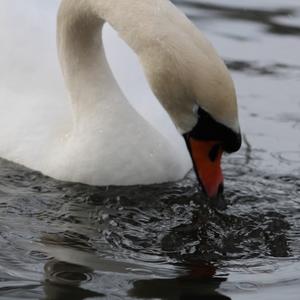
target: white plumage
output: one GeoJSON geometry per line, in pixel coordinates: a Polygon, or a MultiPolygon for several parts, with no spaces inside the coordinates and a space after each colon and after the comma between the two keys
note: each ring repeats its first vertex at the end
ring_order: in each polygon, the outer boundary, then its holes
{"type": "Polygon", "coordinates": [[[0,37],[5,46],[0,49],[0,107],[0,156],[59,179],[98,185],[109,185],[147,184],[181,179],[191,166],[191,162],[182,139],[155,98],[154,94],[170,115],[177,128],[182,132],[192,129],[195,122],[194,108],[199,105],[210,113],[218,121],[238,132],[238,125],[235,93],[231,79],[225,66],[210,44],[182,13],[167,0],[62,0],[58,20],[58,52],[68,93],[64,90],[63,81],[55,55],[54,24],[58,1],[46,2],[31,0],[21,3],[15,0],[2,0],[0,14],[6,11],[5,16],[0,15],[0,37]],[[136,54],[132,53],[123,41],[117,40],[113,29],[107,28],[104,35],[105,54],[100,35],[100,30],[105,21],[109,22],[136,54]],[[142,66],[151,87],[145,82],[141,67],[142,66]],[[131,104],[126,100],[131,97],[131,104]]]}

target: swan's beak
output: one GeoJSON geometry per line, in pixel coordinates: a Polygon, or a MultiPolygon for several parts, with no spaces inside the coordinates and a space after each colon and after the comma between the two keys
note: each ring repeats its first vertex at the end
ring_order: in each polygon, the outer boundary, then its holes
{"type": "Polygon", "coordinates": [[[186,140],[189,151],[192,158],[195,170],[199,181],[208,197],[213,199],[223,192],[223,176],[221,166],[221,159],[223,151],[222,147],[220,142],[216,141],[197,140],[189,136],[186,140]]]}

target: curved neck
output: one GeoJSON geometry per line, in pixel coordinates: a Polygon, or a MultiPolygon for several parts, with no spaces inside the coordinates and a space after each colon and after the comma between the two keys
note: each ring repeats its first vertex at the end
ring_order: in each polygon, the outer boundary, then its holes
{"type": "MultiPolygon", "coordinates": [[[[96,117],[96,107],[102,106],[105,100],[110,101],[124,102],[125,98],[118,86],[108,66],[99,32],[105,21],[110,24],[139,58],[147,79],[154,94],[169,114],[175,124],[181,132],[188,132],[195,126],[197,119],[194,108],[199,106],[210,114],[217,121],[239,133],[236,95],[233,82],[225,65],[212,46],[187,18],[168,0],[62,0],[58,18],[58,45],[60,59],[66,83],[70,92],[75,113],[75,117],[80,118],[85,115],[85,110],[92,111],[96,117]]],[[[110,106],[115,109],[118,105],[110,106]]]]}
{"type": "MultiPolygon", "coordinates": [[[[147,43],[136,43],[136,35],[141,41],[141,34],[136,34],[144,29],[145,23],[137,22],[136,15],[140,18],[141,13],[153,14],[153,8],[157,9],[157,5],[153,5],[154,2],[162,0],[147,0],[143,1],[137,0],[80,0],[62,0],[58,16],[57,35],[58,53],[65,81],[70,94],[71,99],[74,112],[75,120],[80,119],[85,116],[89,117],[97,111],[97,107],[103,106],[104,101],[115,101],[119,102],[125,99],[116,81],[113,76],[106,59],[104,49],[100,35],[101,29],[106,21],[110,23],[118,32],[127,43],[135,52],[139,52],[139,45],[145,45],[147,43]],[[137,15],[137,9],[140,13],[137,15]]],[[[144,36],[144,41],[148,38],[144,36]]]]}
{"type": "MultiPolygon", "coordinates": [[[[113,76],[106,59],[101,37],[101,32],[105,21],[103,17],[99,12],[105,12],[105,7],[99,7],[98,12],[95,13],[92,6],[93,1],[63,0],[60,7],[57,24],[57,37],[58,53],[65,82],[71,99],[75,123],[85,118],[91,118],[106,101],[122,101],[124,97],[121,92],[116,81],[113,76]]],[[[97,2],[104,3],[102,0],[97,2]]]]}

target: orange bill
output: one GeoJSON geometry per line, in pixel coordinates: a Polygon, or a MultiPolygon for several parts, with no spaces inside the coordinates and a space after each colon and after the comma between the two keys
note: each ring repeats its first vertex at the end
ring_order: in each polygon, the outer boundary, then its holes
{"type": "Polygon", "coordinates": [[[223,176],[221,166],[221,160],[223,151],[221,147],[220,142],[216,141],[196,140],[191,137],[189,139],[189,146],[190,152],[194,165],[195,170],[199,180],[202,186],[208,197],[213,198],[217,196],[221,192],[223,188],[223,176]]]}

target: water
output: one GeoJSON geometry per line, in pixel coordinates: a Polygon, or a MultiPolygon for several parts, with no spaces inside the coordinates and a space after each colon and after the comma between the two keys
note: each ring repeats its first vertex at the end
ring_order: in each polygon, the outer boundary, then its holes
{"type": "Polygon", "coordinates": [[[200,28],[205,31],[226,61],[232,72],[238,90],[241,125],[244,135],[243,149],[239,152],[224,158],[226,210],[212,208],[198,191],[195,176],[191,172],[180,182],[159,185],[126,187],[95,187],[60,182],[4,160],[0,160],[0,295],[2,299],[88,299],[231,299],[235,300],[254,299],[298,299],[300,290],[300,120],[299,116],[300,102],[299,84],[300,76],[299,50],[300,46],[300,5],[297,0],[281,1],[253,1],[246,5],[236,1],[208,1],[177,1],[200,28]]]}

